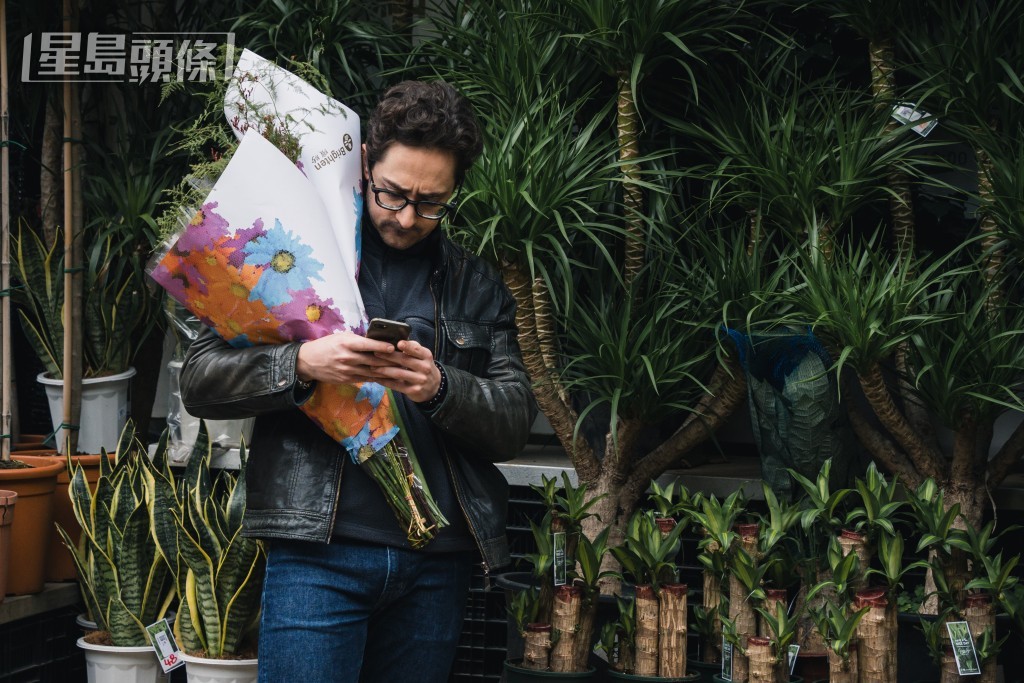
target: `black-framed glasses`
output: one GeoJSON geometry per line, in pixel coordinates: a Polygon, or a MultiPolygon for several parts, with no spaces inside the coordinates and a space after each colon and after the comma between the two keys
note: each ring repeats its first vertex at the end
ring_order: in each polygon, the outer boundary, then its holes
{"type": "MultiPolygon", "coordinates": [[[[399,211],[411,204],[419,217],[430,220],[439,220],[449,213],[456,211],[457,201],[452,201],[448,203],[423,200],[412,200],[399,193],[383,188],[376,187],[373,179],[371,170],[369,176],[370,191],[374,194],[376,203],[381,208],[392,211],[399,211]]],[[[461,183],[453,193],[453,197],[457,195],[461,187],[461,183]]]]}

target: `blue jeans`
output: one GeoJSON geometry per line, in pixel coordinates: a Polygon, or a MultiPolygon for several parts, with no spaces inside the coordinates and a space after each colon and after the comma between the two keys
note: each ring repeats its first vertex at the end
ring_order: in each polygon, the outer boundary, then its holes
{"type": "Polygon", "coordinates": [[[406,681],[441,683],[447,681],[455,656],[472,569],[472,559],[468,553],[427,553],[355,541],[333,541],[329,544],[274,540],[268,543],[268,560],[263,593],[259,643],[259,683],[295,681],[302,683],[399,683],[406,681]]]}

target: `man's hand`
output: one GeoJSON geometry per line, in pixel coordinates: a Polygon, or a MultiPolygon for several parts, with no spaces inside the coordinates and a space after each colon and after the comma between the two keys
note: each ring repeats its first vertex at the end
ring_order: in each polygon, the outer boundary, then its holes
{"type": "Polygon", "coordinates": [[[380,378],[374,380],[382,385],[406,395],[415,402],[426,402],[437,394],[441,381],[441,375],[434,361],[432,353],[429,349],[412,340],[398,341],[398,349],[392,352],[378,352],[374,354],[380,359],[386,361],[387,365],[376,368],[380,378]]]}
{"type": "Polygon", "coordinates": [[[303,343],[299,349],[296,367],[298,378],[304,381],[319,381],[336,384],[347,384],[371,381],[407,395],[415,402],[423,402],[433,398],[439,389],[441,378],[429,349],[412,340],[400,341],[397,350],[391,343],[374,340],[347,332],[341,332],[303,343]]]}

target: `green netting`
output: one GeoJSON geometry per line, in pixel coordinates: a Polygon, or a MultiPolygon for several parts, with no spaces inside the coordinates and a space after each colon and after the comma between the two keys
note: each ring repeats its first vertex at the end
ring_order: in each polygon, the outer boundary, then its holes
{"type": "Polygon", "coordinates": [[[863,469],[859,448],[839,401],[833,373],[827,372],[832,363],[826,350],[809,330],[780,329],[747,335],[735,330],[727,330],[739,351],[747,381],[750,416],[754,439],[761,456],[762,477],[779,497],[790,497],[793,491],[791,478],[786,470],[791,468],[813,480],[826,459],[833,458],[831,477],[833,485],[844,486],[863,469]]]}

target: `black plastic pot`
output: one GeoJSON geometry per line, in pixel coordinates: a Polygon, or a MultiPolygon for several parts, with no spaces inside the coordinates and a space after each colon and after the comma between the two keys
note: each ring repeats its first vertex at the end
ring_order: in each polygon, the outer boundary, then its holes
{"type": "Polygon", "coordinates": [[[578,681],[596,681],[596,669],[592,668],[585,672],[562,672],[540,671],[522,668],[518,665],[522,659],[506,660],[504,664],[505,675],[504,679],[506,683],[530,683],[541,682],[546,683],[578,681]]]}
{"type": "Polygon", "coordinates": [[[720,673],[722,668],[721,663],[707,663],[688,658],[687,663],[687,671],[700,673],[702,683],[712,683],[714,675],[720,673]]]}
{"type": "Polygon", "coordinates": [[[618,672],[609,669],[606,674],[608,679],[613,680],[627,681],[649,683],[696,683],[703,680],[700,672],[692,672],[681,678],[668,678],[648,676],[640,676],[618,672]]]}

